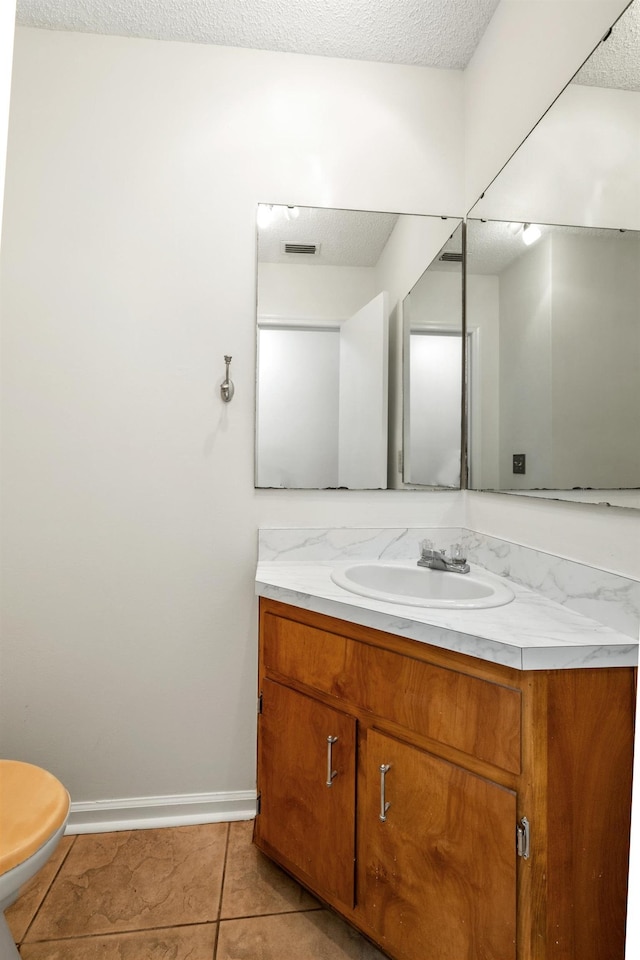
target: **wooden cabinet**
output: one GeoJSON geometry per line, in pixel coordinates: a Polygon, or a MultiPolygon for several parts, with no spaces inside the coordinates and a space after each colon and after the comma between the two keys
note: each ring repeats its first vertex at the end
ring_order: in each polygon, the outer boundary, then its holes
{"type": "Polygon", "coordinates": [[[286,858],[289,864],[296,867],[305,883],[325,896],[333,897],[349,907],[354,903],[356,726],[354,718],[279,684],[265,678],[262,685],[262,711],[259,746],[259,765],[261,781],[261,840],[265,847],[286,858]]]}
{"type": "Polygon", "coordinates": [[[261,603],[258,774],[260,805],[253,836],[258,846],[396,960],[623,960],[630,811],[635,670],[629,669],[518,671],[263,599],[261,603]]]}
{"type": "Polygon", "coordinates": [[[473,957],[515,958],[516,906],[515,793],[395,738],[371,729],[367,737],[366,769],[362,772],[359,829],[358,888],[368,925],[383,948],[413,960],[433,958],[456,960],[470,956],[469,931],[473,931],[473,957]],[[381,818],[383,801],[386,809],[384,822],[381,818]]]}

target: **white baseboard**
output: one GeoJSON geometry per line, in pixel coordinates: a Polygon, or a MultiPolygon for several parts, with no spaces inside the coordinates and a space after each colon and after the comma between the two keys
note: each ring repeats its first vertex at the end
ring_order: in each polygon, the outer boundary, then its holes
{"type": "Polygon", "coordinates": [[[72,802],[66,830],[66,835],[167,827],[252,819],[256,813],[256,791],[234,791],[205,794],[201,793],[184,795],[128,798],[89,802],[72,802]]]}

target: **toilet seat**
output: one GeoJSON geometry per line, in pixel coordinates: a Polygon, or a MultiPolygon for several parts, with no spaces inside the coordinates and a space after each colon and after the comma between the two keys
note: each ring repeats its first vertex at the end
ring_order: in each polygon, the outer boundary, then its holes
{"type": "Polygon", "coordinates": [[[17,899],[21,889],[49,860],[64,832],[70,808],[70,799],[66,790],[54,776],[39,767],[19,761],[0,760],[0,960],[20,960],[20,956],[3,912],[17,899]]]}
{"type": "Polygon", "coordinates": [[[18,761],[0,760],[0,876],[28,859],[54,835],[66,821],[70,803],[69,796],[63,785],[49,772],[31,764],[18,761]]]}

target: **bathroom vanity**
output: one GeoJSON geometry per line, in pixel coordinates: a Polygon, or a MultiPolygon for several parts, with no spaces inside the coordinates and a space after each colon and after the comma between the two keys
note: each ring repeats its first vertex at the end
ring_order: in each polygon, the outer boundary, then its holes
{"type": "MultiPolygon", "coordinates": [[[[407,610],[392,618],[358,597],[350,611],[346,592],[334,587],[334,599],[282,587],[287,573],[259,576],[260,624],[258,758],[259,811],[254,832],[258,847],[396,960],[623,960],[630,818],[635,672],[632,652],[590,657],[582,666],[558,666],[557,646],[541,640],[535,669],[506,665],[494,646],[470,635],[466,648],[458,639],[465,634],[437,624],[442,610],[414,613],[436,642],[402,636],[407,610]],[[376,615],[393,630],[370,626],[376,615]],[[339,617],[325,612],[332,602],[339,617]]],[[[535,619],[546,602],[519,591],[506,611],[466,611],[467,623],[481,632],[483,618],[535,619]]]]}

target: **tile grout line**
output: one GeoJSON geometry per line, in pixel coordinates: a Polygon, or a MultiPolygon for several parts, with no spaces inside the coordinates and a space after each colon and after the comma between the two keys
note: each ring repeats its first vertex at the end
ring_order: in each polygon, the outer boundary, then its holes
{"type": "MultiPolygon", "coordinates": [[[[29,921],[22,937],[15,945],[22,947],[34,944],[51,944],[93,939],[103,937],[110,937],[125,934],[149,933],[155,930],[160,930],[192,926],[203,926],[209,924],[217,924],[215,916],[205,920],[181,921],[170,923],[160,923],[155,926],[121,930],[97,930],[91,933],[84,933],[74,932],[61,936],[52,931],[47,931],[46,935],[27,940],[28,936],[53,888],[76,843],[77,837],[73,836],[66,852],[62,858],[37,907],[29,921]]],[[[229,838],[230,826],[228,821],[225,825],[225,841],[222,861],[224,866],[229,838]]],[[[95,838],[101,834],[86,834],[87,839],[95,838]]],[[[115,831],[113,832],[130,834],[134,831],[115,831]]],[[[220,901],[217,908],[220,913],[220,901]]]]}
{"type": "MultiPolygon", "coordinates": [[[[39,951],[57,947],[65,949],[62,945],[75,942],[79,945],[74,949],[82,950],[81,942],[94,941],[104,938],[110,939],[125,935],[137,934],[141,935],[179,928],[208,926],[212,923],[215,924],[209,956],[210,960],[216,960],[223,950],[220,944],[221,922],[237,922],[263,920],[270,918],[290,918],[318,913],[326,909],[321,902],[314,906],[292,909],[277,909],[276,903],[271,903],[271,911],[254,913],[250,911],[254,903],[243,905],[250,910],[237,916],[222,918],[222,909],[225,902],[226,884],[232,880],[233,872],[231,841],[231,831],[234,826],[233,822],[227,822],[222,857],[218,864],[221,868],[218,903],[212,918],[187,922],[160,923],[156,926],[124,930],[116,930],[59,936],[51,935],[26,942],[25,940],[44,907],[75,845],[75,836],[64,854],[26,928],[23,936],[20,941],[21,946],[40,944],[39,951]]],[[[240,841],[239,835],[234,850],[240,841]]],[[[235,851],[240,855],[241,849],[235,851]]]]}
{"type": "Polygon", "coordinates": [[[21,945],[29,947],[36,944],[60,944],[78,941],[89,941],[102,938],[104,939],[113,938],[135,934],[149,934],[156,931],[171,930],[190,927],[203,927],[213,925],[214,921],[198,921],[160,925],[153,927],[143,927],[124,930],[103,931],[85,934],[77,934],[33,940],[21,945]]]}
{"type": "Polygon", "coordinates": [[[220,890],[218,906],[216,918],[216,925],[214,935],[214,943],[213,947],[212,960],[216,960],[218,946],[220,927],[222,907],[226,874],[227,863],[229,854],[231,823],[227,823],[227,832],[224,857],[222,871],[220,890]]]}
{"type": "Polygon", "coordinates": [[[47,898],[67,859],[75,844],[76,837],[74,836],[67,850],[46,889],[44,894],[26,927],[19,943],[20,946],[25,943],[27,936],[47,898]]]}
{"type": "MultiPolygon", "coordinates": [[[[115,937],[133,934],[144,934],[162,930],[170,930],[188,927],[208,926],[213,924],[217,925],[219,921],[205,920],[156,925],[152,927],[138,927],[125,930],[101,931],[85,934],[75,933],[71,935],[30,940],[25,946],[48,943],[55,944],[79,940],[88,941],[94,939],[115,937]]],[[[324,908],[320,906],[294,911],[275,911],[267,913],[241,915],[236,917],[225,918],[223,922],[232,922],[278,916],[292,916],[300,914],[321,912],[324,908]]]]}
{"type": "Polygon", "coordinates": [[[320,906],[294,910],[289,910],[271,911],[264,913],[252,913],[229,917],[225,917],[221,922],[232,923],[239,921],[252,920],[257,920],[270,917],[282,917],[295,916],[303,914],[318,913],[327,911],[331,912],[329,907],[320,906]]]}

